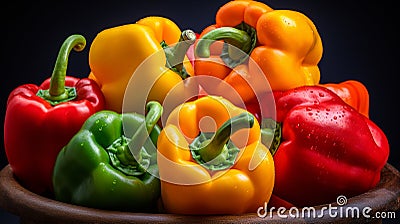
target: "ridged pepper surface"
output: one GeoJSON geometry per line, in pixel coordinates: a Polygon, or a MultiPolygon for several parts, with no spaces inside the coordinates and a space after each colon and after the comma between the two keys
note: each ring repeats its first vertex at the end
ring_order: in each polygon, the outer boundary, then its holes
{"type": "Polygon", "coordinates": [[[235,106],[223,97],[205,96],[194,101],[185,103],[175,109],[168,118],[167,123],[159,136],[157,160],[159,167],[161,183],[161,194],[164,207],[167,212],[182,214],[240,214],[254,212],[265,203],[269,201],[274,184],[274,162],[268,149],[260,142],[260,128],[256,119],[248,112],[235,106]]]}

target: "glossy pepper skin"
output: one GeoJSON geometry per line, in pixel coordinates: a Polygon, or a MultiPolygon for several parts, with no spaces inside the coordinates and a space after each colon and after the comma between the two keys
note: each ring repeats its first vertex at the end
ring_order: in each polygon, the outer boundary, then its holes
{"type": "Polygon", "coordinates": [[[367,117],[369,117],[369,95],[368,90],[364,84],[359,81],[355,80],[348,80],[338,83],[326,83],[321,85],[329,89],[337,94],[343,100],[362,114],[367,117]]]}
{"type": "Polygon", "coordinates": [[[53,180],[56,199],[63,202],[84,206],[109,210],[132,211],[155,211],[156,203],[160,195],[160,182],[158,178],[158,168],[156,164],[156,144],[160,129],[156,124],[162,113],[162,108],[160,104],[155,102],[150,102],[146,105],[148,111],[146,117],[136,113],[126,113],[120,114],[113,111],[105,110],[100,111],[88,118],[80,130],[59,153],[54,167],[53,180]]]}
{"type": "MultiPolygon", "coordinates": [[[[340,98],[359,112],[368,118],[369,116],[369,94],[368,90],[364,84],[359,81],[355,80],[348,80],[338,83],[329,83],[319,84],[319,85],[329,89],[339,96],[340,98]]],[[[260,104],[258,100],[252,100],[247,102],[246,103],[246,109],[254,115],[258,120],[261,123],[262,118],[260,104]]]]}
{"type": "Polygon", "coordinates": [[[389,153],[389,145],[386,136],[378,126],[346,103],[332,91],[322,86],[302,86],[291,90],[274,92],[277,114],[276,120],[281,128],[281,132],[276,132],[271,149],[277,152],[273,155],[276,173],[274,195],[296,206],[312,206],[334,202],[339,195],[350,197],[366,192],[378,184],[381,170],[387,161],[389,153]]]}
{"type": "Polygon", "coordinates": [[[195,75],[210,75],[220,78],[232,86],[239,94],[245,103],[252,100],[261,91],[265,91],[266,87],[260,89],[257,85],[259,78],[255,76],[261,68],[272,90],[285,90],[305,85],[314,85],[320,82],[320,72],[318,66],[323,51],[321,38],[313,22],[306,16],[300,12],[289,10],[274,10],[266,4],[255,1],[240,1],[230,1],[221,7],[216,14],[216,23],[204,29],[195,45],[196,56],[200,58],[194,65],[195,75]],[[241,56],[229,52],[229,48],[224,49],[221,41],[234,45],[248,55],[250,55],[250,59],[246,62],[245,58],[236,61],[232,58],[241,56]],[[210,41],[218,40],[211,45],[210,41]],[[207,61],[203,58],[212,58],[207,61]]]}
{"type": "MultiPolygon", "coordinates": [[[[91,71],[89,78],[93,79],[100,85],[106,100],[106,109],[112,110],[121,113],[123,105],[125,91],[130,80],[135,71],[143,61],[150,56],[176,43],[170,51],[171,55],[156,54],[157,60],[153,58],[154,64],[146,73],[145,76],[150,83],[143,84],[141,88],[147,85],[152,85],[148,89],[148,101],[155,100],[162,103],[166,95],[171,89],[193,73],[193,68],[190,62],[185,55],[187,49],[190,45],[190,41],[194,42],[195,34],[191,35],[189,31],[184,36],[188,41],[180,42],[180,45],[177,44],[183,34],[177,25],[172,21],[163,17],[150,16],[141,19],[135,23],[123,25],[106,29],[97,34],[91,45],[89,53],[89,64],[91,71]],[[175,71],[166,65],[170,63],[171,67],[175,68],[175,71]],[[170,60],[171,57],[176,61],[170,60]]],[[[184,90],[183,88],[178,94],[183,94],[184,90]]]]}
{"type": "MultiPolygon", "coordinates": [[[[239,214],[256,211],[258,207],[269,201],[274,184],[274,163],[271,155],[266,147],[260,141],[260,128],[258,122],[246,111],[233,105],[232,103],[221,97],[205,96],[194,101],[182,104],[173,111],[168,118],[167,122],[158,139],[158,148],[157,161],[160,169],[161,191],[164,208],[168,212],[182,214],[239,214]],[[232,119],[232,133],[221,134],[227,139],[231,136],[231,140],[237,148],[238,155],[229,166],[219,170],[205,167],[194,154],[193,148],[207,146],[205,151],[199,150],[200,159],[210,162],[212,166],[217,167],[228,160],[230,153],[225,152],[226,142],[217,140],[207,145],[201,139],[202,133],[213,133],[217,127],[217,133],[221,133],[229,129],[223,129],[232,119]],[[243,120],[250,122],[250,126],[243,126],[243,120]],[[248,120],[244,119],[247,113],[251,117],[248,120]],[[221,154],[224,159],[220,158],[221,154]]],[[[216,133],[214,139],[219,139],[221,135],[216,133]]]]}
{"type": "Polygon", "coordinates": [[[80,128],[86,119],[94,113],[104,108],[104,97],[97,83],[87,78],[80,79],[70,76],[66,76],[66,72],[69,54],[73,47],[77,51],[83,50],[86,42],[84,37],[80,35],[71,35],[64,42],[61,48],[51,77],[38,86],[34,84],[25,84],[18,87],[11,92],[8,98],[4,126],[4,144],[7,157],[14,174],[23,186],[35,193],[51,196],[53,192],[52,173],[57,154],[62,148],[80,128]]]}

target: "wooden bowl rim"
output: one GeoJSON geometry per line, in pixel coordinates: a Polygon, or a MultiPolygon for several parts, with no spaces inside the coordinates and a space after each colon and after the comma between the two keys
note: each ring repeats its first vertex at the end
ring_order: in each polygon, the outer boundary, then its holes
{"type": "MultiPolygon", "coordinates": [[[[61,202],[35,194],[20,185],[14,176],[9,164],[0,171],[0,207],[20,217],[25,220],[52,221],[67,223],[149,223],[159,222],[168,223],[194,222],[198,223],[202,222],[225,223],[223,222],[236,223],[305,223],[310,222],[310,218],[296,218],[290,217],[288,210],[284,213],[289,216],[286,219],[279,216],[274,212],[263,218],[258,217],[256,213],[240,215],[233,215],[193,216],[173,214],[145,213],[122,212],[96,209],[69,204],[61,202]]],[[[347,204],[342,207],[355,207],[362,208],[369,207],[373,210],[368,214],[374,214],[375,212],[394,211],[400,209],[400,173],[391,164],[386,164],[382,171],[381,182],[373,189],[365,193],[354,197],[348,198],[347,204]]],[[[314,223],[327,223],[331,222],[342,223],[350,223],[355,221],[350,217],[330,217],[324,211],[324,217],[312,219],[314,223]]],[[[321,212],[321,209],[328,205],[320,205],[314,207],[317,212],[321,212]]],[[[358,223],[364,219],[368,221],[364,216],[355,222],[358,223]]],[[[338,206],[335,202],[331,206],[338,206]]]]}

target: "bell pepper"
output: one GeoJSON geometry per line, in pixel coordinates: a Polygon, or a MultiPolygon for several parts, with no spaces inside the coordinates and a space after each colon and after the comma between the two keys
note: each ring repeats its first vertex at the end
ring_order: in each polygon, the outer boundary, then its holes
{"type": "Polygon", "coordinates": [[[223,80],[234,88],[245,103],[259,97],[259,92],[266,91],[269,87],[273,90],[285,90],[300,86],[318,84],[320,80],[320,73],[318,64],[322,56],[322,42],[314,23],[306,16],[300,12],[289,10],[274,10],[262,2],[238,0],[240,1],[230,1],[221,7],[216,14],[216,23],[204,29],[195,45],[195,55],[199,58],[194,64],[195,75],[205,75],[217,77],[223,80]],[[269,83],[265,84],[265,77],[269,83]]]}
{"type": "Polygon", "coordinates": [[[263,143],[269,146],[274,159],[276,176],[273,194],[279,198],[296,206],[312,206],[334,202],[338,196],[343,195],[350,197],[366,192],[376,186],[380,179],[380,173],[388,158],[389,152],[389,146],[387,138],[383,132],[375,123],[342,100],[337,94],[322,86],[302,86],[290,90],[274,92],[276,103],[276,121],[265,118],[262,125],[263,143]]]}
{"type": "MultiPolygon", "coordinates": [[[[133,74],[140,65],[150,56],[154,56],[151,61],[152,65],[145,72],[138,74],[142,79],[138,85],[142,92],[146,92],[147,101],[155,100],[162,103],[168,92],[174,87],[193,74],[193,68],[186,56],[187,49],[194,41],[196,36],[193,31],[187,30],[182,32],[174,22],[166,18],[162,17],[150,16],[141,19],[134,24],[128,24],[106,29],[97,34],[91,45],[89,53],[89,64],[91,71],[88,77],[94,80],[100,85],[106,100],[106,109],[112,110],[118,112],[122,112],[125,91],[133,74]]],[[[178,95],[185,94],[185,90],[182,84],[182,89],[176,91],[178,95]]]]}
{"type": "Polygon", "coordinates": [[[369,94],[366,86],[362,83],[356,80],[347,80],[340,83],[325,83],[321,85],[333,91],[347,103],[359,112],[369,118],[369,94]]]}
{"type": "MultiPolygon", "coordinates": [[[[344,101],[355,109],[360,113],[369,118],[369,94],[366,86],[362,83],[356,80],[348,80],[338,83],[330,83],[318,84],[327,88],[332,91],[336,94],[344,101]]],[[[254,115],[261,124],[262,118],[266,116],[265,113],[263,116],[261,109],[260,104],[265,104],[265,102],[261,103],[260,102],[266,99],[272,99],[269,93],[260,95],[262,100],[255,99],[249,100],[251,101],[246,102],[246,109],[254,115]]],[[[272,108],[263,108],[267,110],[272,108]]]]}
{"type": "Polygon", "coordinates": [[[59,52],[51,78],[46,79],[40,86],[33,84],[23,84],[12,91],[8,98],[4,126],[4,145],[7,158],[15,176],[24,187],[35,193],[49,196],[53,194],[52,179],[52,173],[57,154],[62,148],[80,128],[86,119],[94,113],[104,108],[104,97],[97,83],[92,80],[85,78],[81,79],[66,75],[70,50],[83,51],[86,41],[82,35],[71,35],[64,41],[59,52]]]}
{"type": "Polygon", "coordinates": [[[254,212],[270,198],[274,184],[274,163],[271,155],[266,147],[260,142],[260,128],[258,123],[250,113],[234,105],[229,101],[221,97],[211,96],[204,96],[196,100],[182,104],[174,109],[168,117],[166,125],[161,132],[158,140],[157,157],[161,182],[161,195],[164,208],[168,213],[187,214],[239,214],[254,212]]]}
{"type": "Polygon", "coordinates": [[[131,211],[154,211],[160,194],[160,183],[158,177],[158,168],[156,162],[156,147],[157,139],[161,129],[156,124],[162,114],[162,107],[158,102],[150,101],[147,105],[147,116],[136,113],[126,113],[122,114],[107,110],[100,111],[88,118],[80,130],[59,153],[55,164],[53,176],[55,199],[67,203],[108,210],[131,211]]]}

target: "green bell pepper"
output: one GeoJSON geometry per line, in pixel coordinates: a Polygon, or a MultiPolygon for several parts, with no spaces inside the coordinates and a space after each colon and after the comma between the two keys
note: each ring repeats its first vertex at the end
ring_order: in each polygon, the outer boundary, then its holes
{"type": "Polygon", "coordinates": [[[156,144],[161,128],[156,124],[161,116],[163,108],[158,102],[150,101],[146,106],[147,116],[136,113],[124,113],[120,114],[113,111],[105,110],[97,112],[87,119],[80,130],[58,154],[53,173],[53,180],[55,199],[64,202],[89,207],[111,210],[128,211],[155,211],[160,194],[160,182],[158,178],[158,167],[156,161],[156,144]]]}

